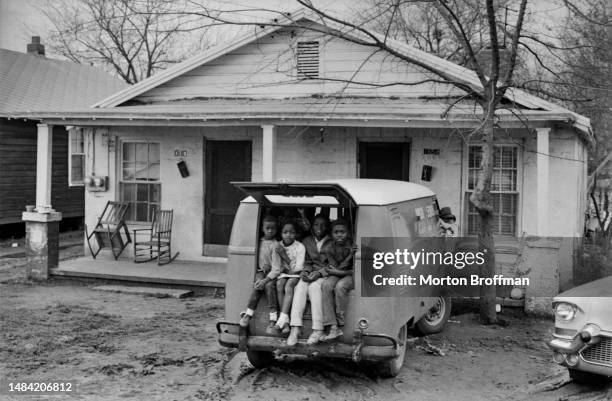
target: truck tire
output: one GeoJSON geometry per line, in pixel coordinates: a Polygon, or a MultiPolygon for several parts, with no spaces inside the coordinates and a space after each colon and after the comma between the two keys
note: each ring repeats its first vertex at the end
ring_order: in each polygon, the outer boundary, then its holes
{"type": "Polygon", "coordinates": [[[568,368],[569,375],[574,382],[581,384],[593,384],[604,383],[605,377],[597,374],[577,370],[568,368]]]}
{"type": "Polygon", "coordinates": [[[438,297],[434,306],[416,323],[415,327],[418,333],[422,335],[427,335],[437,333],[443,330],[450,315],[451,309],[451,297],[438,297]]]}
{"type": "Polygon", "coordinates": [[[260,369],[265,368],[270,366],[274,363],[275,359],[274,354],[269,351],[263,351],[247,350],[246,352],[247,358],[249,361],[255,368],[260,369]]]}
{"type": "Polygon", "coordinates": [[[392,359],[382,362],[376,364],[375,367],[377,375],[384,378],[391,378],[396,377],[399,373],[403,365],[406,351],[407,327],[405,324],[400,330],[398,334],[399,351],[399,355],[392,359]]]}

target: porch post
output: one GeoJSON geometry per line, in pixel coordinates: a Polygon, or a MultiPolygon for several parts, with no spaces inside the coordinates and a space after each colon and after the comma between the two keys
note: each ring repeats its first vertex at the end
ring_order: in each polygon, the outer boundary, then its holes
{"type": "Polygon", "coordinates": [[[53,126],[46,124],[38,124],[37,155],[36,188],[36,210],[40,213],[50,212],[53,211],[51,204],[52,160],[52,146],[53,126]]]}
{"type": "Polygon", "coordinates": [[[22,213],[22,219],[26,225],[26,275],[28,279],[45,280],[49,277],[49,270],[58,267],[59,253],[59,222],[61,218],[61,213],[53,211],[51,203],[52,175],[52,134],[53,126],[45,124],[38,124],[36,187],[36,211],[27,211],[22,213]]]}
{"type": "Polygon", "coordinates": [[[550,128],[538,128],[537,131],[537,236],[548,236],[548,226],[549,194],[549,158],[549,138],[550,128]]]}
{"type": "Polygon", "coordinates": [[[262,181],[273,182],[275,179],[275,163],[276,141],[276,127],[273,125],[262,125],[263,133],[263,141],[262,164],[262,181]]]}

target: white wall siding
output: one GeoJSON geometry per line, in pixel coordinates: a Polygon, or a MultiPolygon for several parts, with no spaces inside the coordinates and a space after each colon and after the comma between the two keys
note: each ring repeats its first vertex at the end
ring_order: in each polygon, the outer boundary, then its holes
{"type": "Polygon", "coordinates": [[[295,65],[295,46],[298,41],[317,40],[321,42],[320,65],[320,76],[329,79],[382,84],[414,82],[437,77],[420,68],[409,64],[385,52],[337,38],[301,29],[284,29],[249,44],[192,70],[139,96],[137,100],[149,102],[199,97],[232,97],[243,96],[255,98],[279,98],[309,96],[313,94],[342,94],[356,96],[386,96],[419,97],[446,96],[460,93],[449,85],[429,83],[414,86],[396,85],[382,88],[327,80],[297,81],[295,65]]]}

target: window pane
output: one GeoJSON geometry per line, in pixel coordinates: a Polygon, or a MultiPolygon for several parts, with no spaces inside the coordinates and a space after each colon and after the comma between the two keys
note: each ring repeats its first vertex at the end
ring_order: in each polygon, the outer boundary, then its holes
{"type": "Polygon", "coordinates": [[[492,176],[491,187],[491,191],[499,191],[500,189],[500,175],[501,171],[499,170],[494,170],[492,176]]]}
{"type": "Polygon", "coordinates": [[[476,186],[477,181],[479,172],[481,170],[475,170],[471,169],[469,172],[468,179],[468,189],[474,189],[476,186]]]}
{"type": "Polygon", "coordinates": [[[146,143],[137,143],[135,144],[136,148],[136,161],[138,162],[142,162],[147,163],[148,161],[148,144],[146,143]]]}
{"type": "Polygon", "coordinates": [[[149,200],[150,202],[159,203],[160,201],[160,193],[161,185],[157,184],[149,184],[150,193],[149,200]]]}
{"type": "Polygon", "coordinates": [[[516,191],[516,170],[503,170],[499,172],[501,181],[500,186],[500,191],[516,191]]]}
{"type": "Polygon", "coordinates": [[[139,221],[152,221],[149,219],[148,210],[148,204],[145,202],[142,203],[138,202],[140,203],[136,203],[136,220],[139,221]]]}
{"type": "Polygon", "coordinates": [[[149,174],[148,169],[148,165],[145,163],[140,162],[136,162],[135,165],[135,179],[138,180],[144,180],[144,181],[148,180],[148,176],[149,174]]]}
{"type": "Polygon", "coordinates": [[[516,215],[516,194],[499,194],[500,199],[499,202],[500,206],[499,213],[506,215],[516,215]]]}
{"type": "Polygon", "coordinates": [[[160,161],[160,147],[159,143],[150,143],[149,146],[149,162],[152,163],[159,163],[160,161]]]}
{"type": "Polygon", "coordinates": [[[493,151],[493,164],[494,168],[497,168],[501,166],[501,147],[499,146],[494,146],[493,151]]]}
{"type": "Polygon", "coordinates": [[[135,180],[134,179],[134,164],[132,163],[125,163],[124,161],[123,165],[122,174],[122,180],[129,181],[135,180]]]}
{"type": "Polygon", "coordinates": [[[123,143],[123,161],[131,161],[131,162],[135,161],[134,156],[135,158],[135,143],[123,143]]]}
{"type": "Polygon", "coordinates": [[[78,131],[76,137],[77,135],[77,146],[75,150],[75,152],[82,153],[84,153],[84,136],[82,132],[80,131],[78,131]]]}
{"type": "MultiPolygon", "coordinates": [[[[499,194],[492,194],[493,214],[493,233],[497,235],[516,235],[517,208],[518,194],[499,194]]],[[[466,193],[466,201],[468,211],[467,218],[467,231],[468,235],[477,235],[479,228],[479,217],[474,206],[469,201],[470,193],[466,193]]]]}
{"type": "Polygon", "coordinates": [[[157,163],[155,164],[151,164],[149,167],[149,178],[148,176],[149,181],[159,181],[160,177],[160,165],[161,164],[157,163]]]}
{"type": "Polygon", "coordinates": [[[148,200],[148,185],[146,184],[136,184],[137,186],[137,191],[136,200],[140,202],[147,202],[148,200]]]}
{"type": "Polygon", "coordinates": [[[82,183],[84,178],[84,155],[71,155],[71,183],[82,183]]]}
{"type": "Polygon", "coordinates": [[[122,183],[121,186],[121,199],[122,201],[133,202],[135,199],[135,190],[136,184],[132,184],[122,183]]]}
{"type": "Polygon", "coordinates": [[[509,146],[505,146],[502,148],[501,167],[508,168],[516,168],[517,162],[517,148],[509,146]]]}
{"type": "Polygon", "coordinates": [[[479,168],[481,164],[482,158],[482,150],[481,146],[470,146],[469,149],[469,158],[468,167],[471,168],[479,168]]]}

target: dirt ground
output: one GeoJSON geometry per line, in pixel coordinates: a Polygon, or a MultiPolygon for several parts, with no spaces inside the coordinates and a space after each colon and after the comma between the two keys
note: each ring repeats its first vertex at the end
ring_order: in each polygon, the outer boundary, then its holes
{"type": "MultiPolygon", "coordinates": [[[[552,321],[509,314],[505,316],[508,327],[486,327],[478,324],[473,314],[454,316],[442,334],[411,340],[402,371],[396,379],[380,379],[366,375],[359,367],[349,362],[287,359],[268,369],[256,370],[249,365],[244,354],[218,346],[216,339],[215,321],[223,316],[223,298],[212,295],[182,299],[149,297],[91,290],[95,284],[53,280],[43,284],[27,282],[20,277],[22,270],[13,259],[9,268],[0,258],[0,378],[16,380],[75,380],[78,384],[78,397],[55,397],[51,399],[119,400],[336,400],[505,400],[574,401],[612,399],[612,385],[605,383],[600,387],[587,387],[570,382],[566,372],[553,363],[543,342],[552,326],[552,321]]],[[[17,395],[16,400],[33,399],[17,395]]]]}

